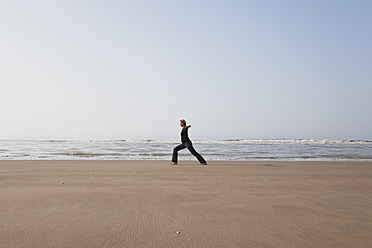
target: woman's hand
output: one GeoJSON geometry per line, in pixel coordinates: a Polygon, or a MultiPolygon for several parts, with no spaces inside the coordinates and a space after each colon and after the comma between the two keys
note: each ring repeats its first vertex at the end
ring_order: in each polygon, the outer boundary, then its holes
{"type": "Polygon", "coordinates": [[[192,125],[188,125],[187,128],[190,128],[191,126],[192,125]]]}

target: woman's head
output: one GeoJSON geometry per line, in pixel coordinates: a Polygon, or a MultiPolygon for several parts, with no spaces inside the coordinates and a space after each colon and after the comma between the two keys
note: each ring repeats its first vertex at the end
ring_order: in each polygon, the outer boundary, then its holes
{"type": "Polygon", "coordinates": [[[183,119],[180,120],[180,125],[181,127],[185,127],[186,125],[186,121],[183,119]]]}

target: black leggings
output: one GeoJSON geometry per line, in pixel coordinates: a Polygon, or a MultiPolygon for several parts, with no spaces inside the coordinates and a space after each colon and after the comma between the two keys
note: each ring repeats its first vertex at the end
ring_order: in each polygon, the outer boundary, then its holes
{"type": "Polygon", "coordinates": [[[186,148],[190,151],[192,155],[193,155],[197,158],[200,163],[206,163],[206,162],[202,156],[194,149],[191,141],[186,141],[188,142],[179,145],[174,148],[173,151],[172,162],[177,163],[178,161],[178,151],[186,148]]]}

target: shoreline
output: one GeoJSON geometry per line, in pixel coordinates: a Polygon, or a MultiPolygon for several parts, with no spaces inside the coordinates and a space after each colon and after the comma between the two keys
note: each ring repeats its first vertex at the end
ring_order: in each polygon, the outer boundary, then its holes
{"type": "Polygon", "coordinates": [[[372,213],[370,209],[372,202],[372,162],[293,161],[208,161],[208,165],[200,165],[198,161],[182,160],[175,167],[167,160],[0,160],[0,246],[11,247],[196,247],[368,247],[372,241],[372,213]]]}
{"type": "MultiPolygon", "coordinates": [[[[306,162],[313,163],[372,163],[372,159],[328,159],[330,160],[322,159],[266,159],[262,159],[240,160],[207,160],[206,158],[207,163],[211,162],[212,163],[224,163],[245,162],[249,163],[258,162],[278,162],[301,163],[308,163],[306,162]]],[[[145,161],[152,162],[150,161],[159,162],[172,162],[171,159],[95,159],[87,158],[65,159],[50,159],[41,158],[37,159],[0,159],[0,162],[5,161],[3,162],[10,161],[20,162],[27,161],[44,161],[48,162],[55,161],[96,161],[110,161],[108,162],[120,161],[124,162],[126,161],[130,162],[145,161]]],[[[196,162],[198,165],[198,161],[193,158],[188,159],[184,159],[180,160],[182,162],[196,162]]]]}
{"type": "MultiPolygon", "coordinates": [[[[240,140],[238,141],[219,141],[207,140],[200,142],[194,140],[194,148],[208,161],[220,160],[223,161],[229,160],[236,161],[273,161],[277,160],[286,161],[372,161],[372,142],[360,141],[356,142],[352,141],[338,140],[288,140],[284,139],[276,140],[240,140]]],[[[120,141],[112,140],[103,141],[77,140],[68,141],[64,140],[31,140],[27,141],[23,140],[5,141],[0,141],[0,160],[4,159],[9,160],[79,160],[83,159],[96,160],[171,160],[173,148],[180,144],[178,141],[158,140],[124,140],[120,141]]],[[[179,156],[180,160],[194,160],[195,158],[187,151],[180,151],[179,156]]]]}

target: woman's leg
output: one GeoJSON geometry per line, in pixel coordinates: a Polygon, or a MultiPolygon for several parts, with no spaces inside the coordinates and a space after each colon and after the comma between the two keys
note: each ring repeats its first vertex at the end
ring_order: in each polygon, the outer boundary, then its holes
{"type": "Polygon", "coordinates": [[[201,164],[206,163],[206,162],[202,156],[194,149],[191,141],[187,141],[189,142],[185,142],[187,143],[185,144],[188,149],[191,153],[192,154],[196,157],[201,164]]]}
{"type": "Polygon", "coordinates": [[[176,146],[173,150],[172,162],[175,163],[179,162],[178,161],[178,151],[186,148],[187,147],[183,144],[179,144],[181,145],[176,146]]]}

